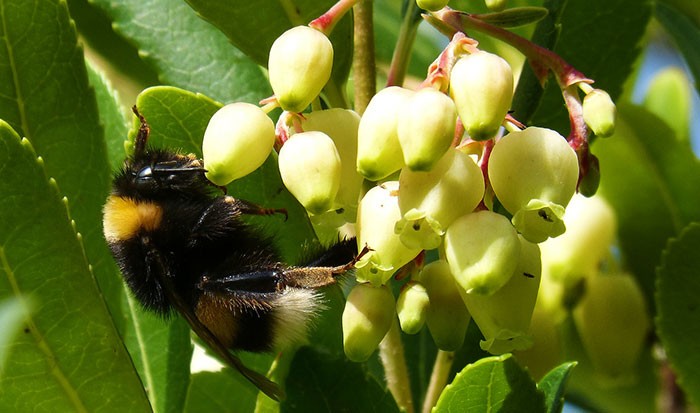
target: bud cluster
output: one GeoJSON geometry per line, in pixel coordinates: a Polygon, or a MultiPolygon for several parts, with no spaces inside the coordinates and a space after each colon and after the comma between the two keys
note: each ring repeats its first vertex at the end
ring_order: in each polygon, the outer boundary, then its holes
{"type": "MultiPolygon", "coordinates": [[[[579,178],[579,157],[566,139],[554,130],[538,127],[517,127],[508,114],[512,104],[514,79],[510,66],[502,57],[478,49],[474,40],[454,40],[432,67],[426,80],[417,91],[392,85],[374,95],[362,116],[348,109],[332,108],[302,113],[318,96],[330,76],[334,49],[325,34],[310,27],[296,27],[284,33],[271,47],[269,65],[270,82],[277,102],[285,112],[278,122],[276,139],[272,121],[256,106],[239,103],[223,107],[212,119],[204,141],[204,159],[210,181],[222,186],[260,166],[277,142],[280,175],[285,186],[308,212],[316,228],[349,228],[357,240],[358,250],[368,250],[355,265],[358,284],[350,291],[343,316],[344,347],[348,358],[358,361],[367,359],[385,336],[397,314],[401,330],[414,335],[426,325],[439,349],[454,350],[461,348],[469,321],[473,319],[483,334],[482,348],[494,354],[526,349],[534,342],[529,330],[543,272],[540,244],[566,233],[566,208],[576,191],[579,178]],[[393,276],[410,263],[414,266],[396,299],[388,285],[393,276]],[[418,258],[425,250],[437,250],[440,259],[424,264],[418,258]]],[[[582,104],[588,125],[600,135],[611,133],[610,106],[598,90],[591,90],[582,104]]],[[[421,8],[442,8],[446,2],[421,2],[421,8]]],[[[589,327],[596,318],[582,315],[580,325],[589,327]]]]}

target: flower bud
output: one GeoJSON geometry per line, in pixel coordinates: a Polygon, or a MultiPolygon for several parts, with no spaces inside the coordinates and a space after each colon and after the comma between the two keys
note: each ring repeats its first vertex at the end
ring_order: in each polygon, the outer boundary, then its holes
{"type": "Polygon", "coordinates": [[[262,109],[249,103],[237,102],[222,107],[211,118],[205,131],[202,144],[203,159],[206,170],[206,177],[213,183],[220,186],[224,186],[234,180],[249,174],[263,164],[271,152],[275,141],[275,128],[273,122],[262,109]]]}
{"type": "Polygon", "coordinates": [[[444,259],[428,263],[419,274],[418,281],[424,285],[429,297],[429,306],[426,319],[427,326],[438,348],[447,351],[455,351],[462,347],[463,342],[470,319],[470,315],[461,298],[456,284],[450,271],[450,267],[444,259]]]}
{"type": "Polygon", "coordinates": [[[485,0],[485,3],[487,7],[490,11],[497,12],[504,10],[507,4],[507,0],[485,0]]]}
{"type": "Polygon", "coordinates": [[[525,350],[518,350],[513,353],[520,364],[528,368],[529,372],[536,381],[540,380],[552,369],[564,361],[564,354],[563,347],[558,329],[558,322],[557,317],[552,315],[547,307],[540,304],[539,297],[532,315],[532,317],[529,331],[532,337],[534,342],[533,346],[525,350]]]}
{"type": "Polygon", "coordinates": [[[612,382],[625,383],[633,376],[633,370],[644,346],[650,325],[646,304],[641,290],[633,277],[626,274],[616,275],[596,275],[586,279],[585,295],[574,310],[574,321],[585,349],[597,371],[612,382]]]}
{"type": "Polygon", "coordinates": [[[369,180],[376,181],[385,178],[402,167],[404,163],[402,152],[399,142],[397,129],[399,113],[404,103],[415,92],[394,86],[379,91],[370,101],[360,121],[358,135],[357,171],[369,180]]]}
{"type": "Polygon", "coordinates": [[[271,47],[269,55],[268,66],[270,84],[282,109],[291,112],[302,112],[319,94],[329,79],[331,74],[333,58],[333,47],[329,39],[321,32],[307,26],[298,26],[288,30],[277,38],[271,47]]]}
{"type": "Polygon", "coordinates": [[[617,231],[616,217],[612,208],[602,197],[598,196],[587,198],[581,195],[574,195],[564,215],[564,222],[568,230],[559,237],[547,240],[541,244],[543,264],[553,280],[569,286],[573,285],[584,277],[596,273],[601,261],[606,257],[617,231]]]}
{"type": "Polygon", "coordinates": [[[502,215],[489,211],[480,211],[464,215],[456,220],[448,227],[445,237],[445,252],[451,271],[459,285],[469,294],[491,295],[505,285],[513,274],[516,268],[520,254],[520,242],[516,231],[507,218],[502,215]]]}
{"type": "Polygon", "coordinates": [[[355,222],[356,210],[362,186],[363,178],[357,171],[356,167],[357,151],[357,138],[360,116],[351,110],[335,108],[331,109],[316,111],[306,114],[301,124],[304,131],[320,131],[328,135],[333,141],[340,157],[341,165],[340,185],[336,196],[334,208],[344,208],[346,217],[351,218],[351,222],[355,222]]]}
{"type": "Polygon", "coordinates": [[[414,281],[409,281],[402,289],[399,295],[396,309],[398,314],[401,330],[408,334],[416,334],[421,330],[426,320],[430,302],[426,288],[421,284],[414,281]]]}
{"type": "Polygon", "coordinates": [[[367,282],[353,287],[348,296],[342,317],[343,343],[346,356],[351,360],[357,362],[362,362],[367,360],[375,350],[390,328],[395,312],[395,302],[391,290],[386,286],[375,287],[367,282]]]}
{"type": "Polygon", "coordinates": [[[448,5],[449,0],[415,0],[419,8],[430,11],[437,11],[448,5]]]}
{"type": "Polygon", "coordinates": [[[594,89],[583,98],[583,117],[586,124],[597,136],[604,137],[610,136],[614,133],[616,117],[616,107],[608,93],[601,89],[594,89]]]}
{"type": "Polygon", "coordinates": [[[450,148],[430,172],[414,172],[406,168],[402,169],[400,177],[399,206],[403,217],[396,225],[395,230],[400,236],[402,242],[410,248],[431,249],[438,247],[442,236],[449,225],[457,218],[474,210],[484,196],[484,181],[482,172],[471,157],[454,148],[450,148]]]}
{"type": "Polygon", "coordinates": [[[384,284],[394,272],[417,256],[421,250],[417,248],[408,248],[400,240],[399,235],[394,233],[394,225],[401,217],[398,202],[398,182],[390,181],[374,187],[368,191],[360,202],[358,210],[357,235],[359,249],[368,247],[372,250],[365,254],[355,265],[357,279],[363,281],[370,281],[375,284],[384,284]]]}
{"type": "Polygon", "coordinates": [[[561,223],[562,213],[575,191],[578,178],[578,160],[576,154],[563,137],[556,132],[548,129],[536,127],[529,127],[524,130],[510,133],[498,141],[494,147],[489,160],[488,174],[493,189],[500,202],[510,213],[514,214],[514,225],[530,242],[541,242],[548,236],[560,235],[563,229],[561,223]],[[539,201],[531,203],[532,199],[539,201]]]}
{"type": "Polygon", "coordinates": [[[458,60],[452,69],[450,76],[450,93],[456,105],[461,121],[471,138],[475,140],[486,140],[495,136],[511,106],[513,94],[513,75],[509,64],[499,56],[484,51],[480,51],[463,57],[458,60]]]}
{"type": "Polygon", "coordinates": [[[453,101],[445,94],[432,88],[423,88],[408,98],[398,116],[398,138],[402,149],[404,162],[408,168],[414,171],[430,171],[436,162],[440,159],[450,146],[454,138],[457,113],[453,101]]]}
{"type": "Polygon", "coordinates": [[[538,244],[531,243],[520,237],[521,248],[517,268],[506,284],[490,296],[462,293],[462,297],[474,321],[478,326],[485,339],[480,344],[482,349],[493,354],[500,354],[529,348],[532,344],[532,338],[528,333],[531,317],[534,309],[541,277],[542,268],[538,244]]]}
{"type": "Polygon", "coordinates": [[[341,162],[340,157],[332,140],[324,132],[310,131],[295,134],[285,142],[279,153],[279,168],[282,180],[286,187],[305,208],[312,214],[319,214],[327,211],[332,208],[340,183],[341,171],[341,162]]]}

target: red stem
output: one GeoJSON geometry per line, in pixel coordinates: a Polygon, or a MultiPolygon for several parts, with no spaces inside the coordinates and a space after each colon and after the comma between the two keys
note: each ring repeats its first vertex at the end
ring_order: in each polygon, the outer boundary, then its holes
{"type": "Polygon", "coordinates": [[[340,0],[330,8],[327,12],[310,22],[309,26],[329,36],[338,21],[357,3],[363,0],[340,0]]]}

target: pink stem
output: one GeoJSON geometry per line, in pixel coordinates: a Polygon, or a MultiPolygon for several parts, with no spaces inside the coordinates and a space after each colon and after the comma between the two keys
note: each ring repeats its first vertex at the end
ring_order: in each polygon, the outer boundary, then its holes
{"type": "Polygon", "coordinates": [[[316,29],[329,36],[336,24],[351,8],[361,0],[339,0],[336,4],[331,7],[327,12],[310,22],[308,26],[316,29]]]}

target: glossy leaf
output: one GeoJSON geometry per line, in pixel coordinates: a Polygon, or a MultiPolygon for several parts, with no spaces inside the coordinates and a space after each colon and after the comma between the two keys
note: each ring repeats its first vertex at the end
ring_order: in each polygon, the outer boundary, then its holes
{"type": "Polygon", "coordinates": [[[141,58],[135,45],[119,35],[113,28],[111,18],[98,7],[93,0],[67,0],[71,17],[74,21],[78,32],[90,51],[89,58],[97,65],[109,72],[109,77],[118,80],[118,87],[121,97],[126,102],[130,101],[145,87],[158,84],[158,75],[141,58]]]}
{"type": "Polygon", "coordinates": [[[136,45],[142,58],[156,71],[161,82],[208,95],[221,102],[244,101],[255,103],[272,94],[261,69],[241,52],[231,45],[225,35],[203,20],[183,1],[163,0],[93,0],[110,17],[117,32],[136,45]]]}
{"type": "Polygon", "coordinates": [[[127,322],[122,337],[140,377],[144,387],[148,390],[148,398],[155,413],[182,413],[190,380],[190,365],[193,346],[191,339],[191,330],[184,318],[176,317],[166,321],[160,316],[146,312],[130,293],[124,300],[124,311],[127,322]]]}
{"type": "Polygon", "coordinates": [[[216,372],[204,371],[193,374],[187,396],[187,402],[183,411],[187,413],[212,412],[230,413],[249,412],[254,412],[257,389],[246,385],[247,380],[240,375],[231,371],[225,370],[216,372]]]}
{"type": "Polygon", "coordinates": [[[116,171],[123,163],[126,153],[123,145],[126,141],[128,129],[126,118],[121,108],[117,99],[116,93],[103,73],[88,63],[88,71],[89,81],[95,92],[100,120],[105,132],[105,141],[110,165],[112,171],[116,171]]]}
{"type": "Polygon", "coordinates": [[[23,333],[7,349],[9,355],[0,384],[0,411],[84,411],[107,412],[130,411],[137,412],[149,410],[147,399],[110,317],[90,270],[83,248],[82,237],[77,233],[67,210],[67,200],[61,196],[55,180],[47,178],[43,158],[38,158],[28,140],[22,139],[4,122],[0,122],[0,165],[13,165],[2,169],[0,212],[0,297],[29,297],[35,305],[33,311],[25,320],[23,333]]]}
{"type": "Polygon", "coordinates": [[[439,399],[433,412],[479,412],[488,411],[511,412],[545,412],[544,396],[527,372],[520,366],[510,354],[500,356],[483,358],[465,367],[445,389],[439,399]]]}
{"type": "Polygon", "coordinates": [[[577,363],[575,362],[567,362],[556,367],[546,374],[539,382],[536,386],[545,394],[546,412],[549,413],[554,413],[561,412],[564,405],[564,395],[567,383],[573,369],[577,363]]]}
{"type": "Polygon", "coordinates": [[[333,359],[307,348],[299,350],[292,364],[286,386],[287,398],[281,405],[281,412],[335,412],[349,409],[359,412],[400,412],[391,394],[373,378],[365,373],[360,364],[350,362],[345,359],[333,359]],[[314,383],[310,387],[307,383],[314,383]]]}
{"type": "MultiPolygon", "coordinates": [[[[540,82],[529,64],[526,63],[523,67],[514,94],[512,107],[516,118],[523,122],[528,123],[536,111],[544,91],[540,82]]],[[[556,44],[559,38],[561,31],[560,21],[568,0],[545,0],[542,6],[548,10],[547,16],[537,24],[531,38],[532,42],[551,50],[556,44]]]]}
{"type": "Polygon", "coordinates": [[[700,339],[700,314],[697,310],[700,306],[700,281],[698,277],[698,268],[700,268],[700,256],[696,253],[700,248],[700,223],[693,223],[685,228],[678,238],[670,241],[657,271],[657,288],[656,299],[658,314],[656,321],[658,333],[681,386],[694,404],[700,403],[700,374],[698,368],[700,361],[697,355],[697,344],[700,339]]]}
{"type": "MultiPolygon", "coordinates": [[[[655,15],[659,21],[674,39],[679,49],[683,55],[687,63],[689,68],[695,79],[700,79],[700,52],[697,47],[698,42],[700,42],[700,21],[691,19],[693,18],[685,11],[683,5],[679,4],[673,4],[669,1],[660,1],[656,3],[655,15]]],[[[692,9],[697,9],[697,4],[691,4],[689,1],[686,6],[692,9]]],[[[695,88],[696,92],[700,92],[700,84],[695,81],[695,88]]]]}
{"type": "Polygon", "coordinates": [[[700,185],[700,165],[688,146],[678,142],[671,129],[649,112],[641,108],[620,104],[617,130],[613,137],[596,140],[592,150],[600,159],[601,179],[600,192],[612,205],[618,216],[620,246],[625,263],[637,278],[647,297],[648,302],[652,302],[655,275],[653,270],[658,264],[667,239],[678,234],[687,223],[700,219],[700,194],[697,190],[700,185]]]}
{"type": "Polygon", "coordinates": [[[70,21],[66,2],[37,0],[3,0],[0,4],[3,22],[0,33],[4,45],[0,47],[0,119],[4,119],[21,135],[27,138],[44,160],[47,175],[59,182],[61,191],[68,199],[68,207],[79,231],[84,238],[85,252],[112,314],[119,314],[119,301],[123,290],[122,284],[103,237],[101,228],[102,216],[101,209],[108,192],[111,171],[107,160],[103,129],[100,125],[94,93],[89,85],[82,50],[78,45],[75,28],[70,21]]]}
{"type": "MultiPolygon", "coordinates": [[[[614,100],[621,94],[624,81],[631,74],[633,66],[641,51],[640,43],[651,15],[651,3],[634,0],[594,0],[586,2],[568,1],[561,13],[558,27],[561,31],[557,41],[553,46],[554,51],[577,69],[596,82],[594,86],[606,90],[614,100]],[[621,15],[625,20],[624,30],[620,26],[621,15]]],[[[560,88],[551,77],[532,122],[537,125],[554,129],[566,136],[569,130],[569,120],[562,98],[560,88]]],[[[536,105],[538,101],[530,101],[530,105],[536,105]]]]}

